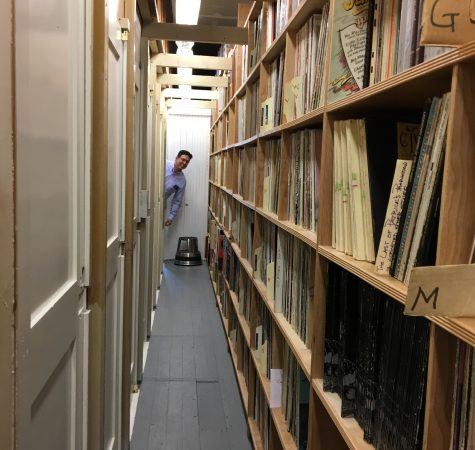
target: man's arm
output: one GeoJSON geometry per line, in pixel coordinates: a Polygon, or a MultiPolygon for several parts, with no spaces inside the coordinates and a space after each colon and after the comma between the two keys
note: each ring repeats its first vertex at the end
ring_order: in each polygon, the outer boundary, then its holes
{"type": "Polygon", "coordinates": [[[167,219],[165,222],[166,226],[170,225],[173,221],[181,206],[186,186],[186,184],[181,188],[174,194],[172,199],[171,204],[170,212],[167,219]]]}

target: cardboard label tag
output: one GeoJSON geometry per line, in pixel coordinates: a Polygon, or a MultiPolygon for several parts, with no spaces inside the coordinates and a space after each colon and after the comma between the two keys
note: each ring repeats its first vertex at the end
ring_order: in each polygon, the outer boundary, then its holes
{"type": "Polygon", "coordinates": [[[404,313],[413,316],[436,316],[459,317],[475,317],[475,264],[460,265],[425,267],[420,267],[412,269],[404,313]]]}
{"type": "Polygon", "coordinates": [[[423,7],[421,44],[426,45],[455,46],[469,42],[475,39],[475,0],[425,0],[423,7]]]}

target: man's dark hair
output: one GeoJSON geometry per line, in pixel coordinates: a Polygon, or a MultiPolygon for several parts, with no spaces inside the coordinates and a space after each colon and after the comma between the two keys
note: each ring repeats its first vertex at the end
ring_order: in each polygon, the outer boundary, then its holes
{"type": "Polygon", "coordinates": [[[193,156],[192,155],[189,151],[185,150],[180,150],[177,155],[177,159],[178,158],[183,155],[185,155],[189,157],[190,159],[191,160],[193,156]]]}

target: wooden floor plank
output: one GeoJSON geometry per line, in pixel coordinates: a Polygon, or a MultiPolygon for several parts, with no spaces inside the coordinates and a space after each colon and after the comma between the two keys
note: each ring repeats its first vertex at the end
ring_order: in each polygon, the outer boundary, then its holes
{"type": "Polygon", "coordinates": [[[156,319],[153,325],[131,444],[131,450],[251,450],[252,446],[247,436],[247,426],[226,341],[206,266],[194,267],[182,267],[165,264],[156,313],[156,319]]]}

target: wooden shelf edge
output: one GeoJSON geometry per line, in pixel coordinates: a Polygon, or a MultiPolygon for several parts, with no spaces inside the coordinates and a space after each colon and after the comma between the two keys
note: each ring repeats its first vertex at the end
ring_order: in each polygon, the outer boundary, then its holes
{"type": "Polygon", "coordinates": [[[318,107],[297,118],[292,121],[281,124],[282,131],[287,131],[289,132],[306,126],[315,123],[321,124],[323,122],[323,118],[325,111],[325,107],[318,107]]]}
{"type": "Polygon", "coordinates": [[[475,40],[469,43],[437,57],[412,67],[385,80],[363,89],[341,100],[326,105],[326,112],[334,112],[364,100],[375,95],[380,94],[397,86],[402,85],[411,80],[414,80],[428,76],[437,71],[447,69],[467,59],[475,57],[475,40]]]}
{"type": "Polygon", "coordinates": [[[427,319],[436,324],[451,334],[472,346],[475,346],[475,324],[473,323],[474,319],[472,318],[455,318],[443,317],[427,316],[427,319]],[[473,322],[469,323],[466,322],[473,322]]]}
{"type": "Polygon", "coordinates": [[[278,227],[282,229],[305,243],[312,248],[316,250],[317,248],[317,233],[292,224],[288,221],[279,220],[276,214],[267,211],[260,207],[255,207],[255,211],[278,227]]]}
{"type": "Polygon", "coordinates": [[[248,208],[254,211],[255,209],[255,205],[249,201],[248,200],[244,200],[242,196],[238,194],[234,193],[233,194],[233,198],[235,198],[238,202],[242,204],[248,208]]]}
{"type": "Polygon", "coordinates": [[[341,398],[335,393],[328,393],[323,391],[323,380],[319,379],[314,379],[312,382],[312,387],[321,401],[349,448],[353,450],[375,450],[375,447],[363,440],[363,431],[355,419],[351,418],[342,418],[340,413],[341,409],[341,398]]]}
{"type": "Polygon", "coordinates": [[[248,416],[248,422],[249,430],[254,448],[254,450],[263,450],[263,445],[259,430],[257,426],[257,424],[254,419],[248,416]]]}
{"type": "Polygon", "coordinates": [[[275,323],[276,323],[289,346],[304,372],[309,382],[311,378],[311,350],[307,348],[299,336],[292,327],[288,321],[287,321],[282,313],[276,313],[274,309],[274,302],[268,299],[264,283],[256,278],[253,278],[253,282],[266,306],[271,314],[275,323]]]}
{"type": "Polygon", "coordinates": [[[318,246],[318,250],[319,254],[343,268],[389,296],[403,304],[405,304],[407,296],[407,287],[401,282],[387,275],[380,275],[374,272],[374,264],[364,261],[355,261],[352,257],[347,255],[334,249],[330,246],[318,246]]]}
{"type": "Polygon", "coordinates": [[[257,134],[246,139],[242,141],[240,141],[234,144],[233,145],[234,148],[238,148],[242,147],[256,143],[259,137],[259,133],[257,133],[257,134]]]}
{"type": "Polygon", "coordinates": [[[260,131],[258,137],[258,139],[261,139],[270,138],[278,135],[281,134],[282,130],[282,125],[277,125],[277,126],[271,129],[264,131],[260,131]]]}
{"type": "MultiPolygon", "coordinates": [[[[333,262],[397,301],[405,305],[407,296],[407,287],[401,282],[387,275],[379,275],[374,272],[374,265],[368,262],[355,261],[351,256],[346,255],[336,250],[329,246],[319,246],[318,251],[320,255],[333,262]]],[[[454,336],[462,340],[472,346],[475,346],[475,320],[468,318],[453,318],[438,316],[424,316],[428,320],[439,326],[454,336]]]]}

